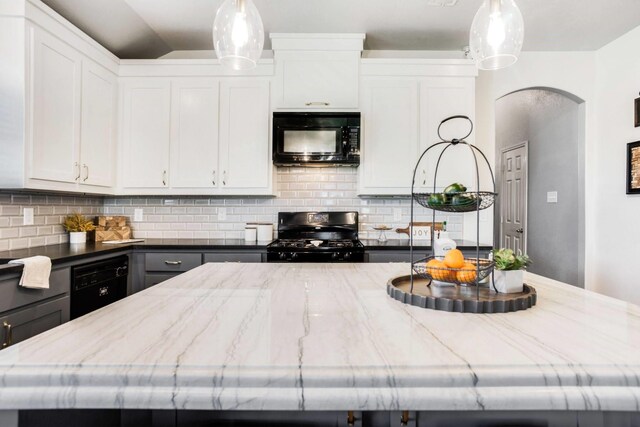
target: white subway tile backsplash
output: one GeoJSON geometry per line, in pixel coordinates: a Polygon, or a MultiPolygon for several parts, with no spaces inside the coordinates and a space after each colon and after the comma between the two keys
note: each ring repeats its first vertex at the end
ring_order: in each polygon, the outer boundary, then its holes
{"type": "MultiPolygon", "coordinates": [[[[208,197],[79,197],[14,194],[0,194],[0,250],[68,242],[68,236],[60,224],[67,213],[78,212],[93,216],[101,214],[133,216],[135,208],[144,208],[143,222],[131,222],[134,238],[243,238],[245,223],[250,222],[267,222],[276,223],[278,211],[325,210],[333,211],[356,210],[360,213],[360,234],[362,238],[377,238],[378,232],[372,230],[373,226],[383,223],[393,228],[407,227],[410,215],[410,198],[368,198],[362,199],[357,197],[357,169],[347,168],[279,168],[275,176],[278,198],[208,197]],[[23,226],[21,213],[24,206],[35,207],[35,226],[23,226]],[[218,221],[218,207],[226,207],[226,220],[218,221]],[[394,208],[401,208],[401,221],[394,221],[394,208]]],[[[461,215],[437,213],[435,221],[447,221],[453,238],[462,238],[463,220],[461,215]]],[[[419,206],[415,206],[415,221],[432,221],[432,212],[419,206]]],[[[405,234],[387,233],[388,238],[407,239],[405,234]]]]}

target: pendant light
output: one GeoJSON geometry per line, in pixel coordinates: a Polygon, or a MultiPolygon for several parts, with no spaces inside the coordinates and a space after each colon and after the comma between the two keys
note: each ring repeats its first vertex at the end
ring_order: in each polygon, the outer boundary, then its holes
{"type": "Polygon", "coordinates": [[[514,0],[484,0],[473,21],[470,32],[470,51],[479,68],[483,70],[494,70],[507,67],[516,62],[522,47],[524,35],[524,25],[522,15],[514,0]]]}
{"type": "Polygon", "coordinates": [[[216,14],[213,26],[213,39],[215,52],[221,63],[235,70],[247,70],[255,67],[261,55],[264,43],[264,29],[260,15],[252,0],[225,0],[218,10],[216,14]]]}

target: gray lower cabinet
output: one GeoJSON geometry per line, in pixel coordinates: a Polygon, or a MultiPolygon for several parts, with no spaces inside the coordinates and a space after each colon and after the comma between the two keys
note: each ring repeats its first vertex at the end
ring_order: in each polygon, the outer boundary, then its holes
{"type": "MultiPolygon", "coordinates": [[[[411,259],[409,250],[368,250],[366,251],[368,262],[373,263],[404,262],[410,262],[411,259]]],[[[416,261],[426,257],[426,256],[430,255],[430,251],[426,251],[422,250],[418,251],[414,251],[414,261],[416,261]]],[[[461,250],[466,258],[476,258],[476,251],[468,249],[461,250]]],[[[480,258],[487,258],[489,251],[480,249],[480,258]]]]}
{"type": "Polygon", "coordinates": [[[17,311],[11,312],[10,314],[0,315],[0,326],[2,326],[2,348],[18,343],[69,321],[70,315],[70,297],[66,295],[61,297],[51,300],[31,305],[17,311]]]}
{"type": "Polygon", "coordinates": [[[12,274],[0,279],[0,348],[4,348],[17,343],[69,321],[70,315],[70,267],[53,269],[49,278],[50,285],[48,289],[32,289],[19,286],[20,274],[12,274]]]}
{"type": "Polygon", "coordinates": [[[204,263],[215,262],[237,262],[254,263],[258,263],[262,262],[263,254],[260,252],[241,252],[236,252],[207,253],[204,254],[204,263]]]}

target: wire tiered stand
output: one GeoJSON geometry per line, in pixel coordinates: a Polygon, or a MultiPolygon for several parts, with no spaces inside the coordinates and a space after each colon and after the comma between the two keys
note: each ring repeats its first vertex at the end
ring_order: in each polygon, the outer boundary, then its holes
{"type": "Polygon", "coordinates": [[[503,313],[528,309],[536,304],[536,292],[534,288],[525,284],[522,293],[503,294],[495,292],[494,279],[494,261],[480,257],[480,211],[493,205],[497,196],[493,171],[487,158],[480,149],[465,140],[473,133],[473,122],[467,116],[457,115],[445,119],[438,125],[438,136],[441,141],[430,146],[420,155],[413,172],[411,191],[412,198],[410,210],[410,248],[411,270],[410,275],[393,278],[387,283],[387,293],[393,298],[404,303],[430,309],[454,312],[489,313],[503,313]],[[450,268],[428,262],[443,259],[434,254],[436,211],[454,213],[476,212],[476,257],[464,260],[473,266],[460,269],[450,268]],[[475,168],[476,190],[455,193],[456,203],[447,200],[454,195],[445,195],[436,191],[437,175],[443,156],[448,149],[458,145],[467,146],[472,155],[475,168]],[[432,210],[431,255],[414,261],[413,228],[415,203],[432,210]],[[420,163],[429,151],[441,147],[435,167],[432,193],[415,193],[415,180],[420,163]],[[468,132],[463,138],[447,140],[441,136],[441,126],[452,120],[467,120],[471,126],[468,132]],[[479,160],[484,160],[490,174],[492,183],[492,191],[480,191],[480,181],[479,160]]]}

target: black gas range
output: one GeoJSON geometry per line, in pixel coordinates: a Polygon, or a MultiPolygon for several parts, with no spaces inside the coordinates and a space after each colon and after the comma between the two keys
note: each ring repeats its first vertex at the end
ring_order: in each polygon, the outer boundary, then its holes
{"type": "Polygon", "coordinates": [[[278,216],[278,239],[267,246],[267,262],[364,262],[364,246],[358,239],[358,212],[280,212],[278,216]]]}

